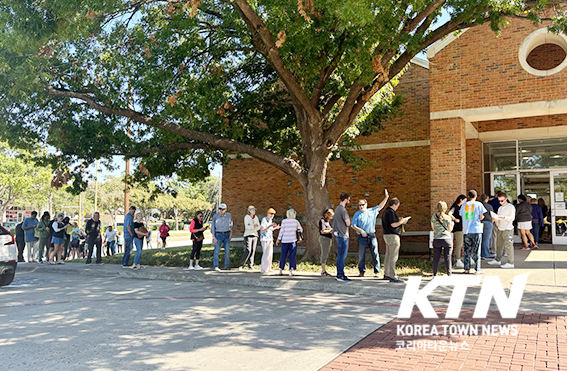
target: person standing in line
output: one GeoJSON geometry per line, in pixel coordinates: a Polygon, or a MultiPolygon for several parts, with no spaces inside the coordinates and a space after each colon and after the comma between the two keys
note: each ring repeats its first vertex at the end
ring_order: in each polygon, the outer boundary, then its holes
{"type": "Polygon", "coordinates": [[[25,233],[22,227],[22,222],[21,222],[16,225],[15,232],[15,241],[17,246],[18,252],[18,262],[21,263],[25,262],[24,256],[25,242],[25,233]]]}
{"type": "Polygon", "coordinates": [[[511,204],[507,202],[507,195],[503,192],[498,192],[496,196],[500,204],[498,211],[497,217],[495,220],[497,232],[497,254],[495,259],[488,262],[489,265],[499,266],[506,269],[515,268],[514,261],[514,251],[513,244],[514,228],[513,223],[515,219],[516,211],[515,207],[511,204]],[[508,259],[506,264],[502,264],[502,258],[505,253],[508,259]]]}
{"type": "Polygon", "coordinates": [[[71,240],[70,247],[71,249],[69,257],[70,260],[77,259],[79,258],[80,239],[83,234],[81,230],[76,222],[74,222],[72,231],[71,236],[71,240]]]}
{"type": "Polygon", "coordinates": [[[262,219],[261,226],[261,236],[260,236],[262,245],[261,272],[262,274],[266,274],[271,271],[273,255],[273,246],[274,242],[273,235],[273,231],[281,228],[277,223],[273,222],[274,217],[276,213],[275,209],[269,208],[267,212],[267,216],[262,219]]]}
{"type": "Polygon", "coordinates": [[[376,219],[379,213],[385,206],[389,196],[386,188],[385,191],[385,196],[379,205],[376,206],[369,209],[367,207],[367,200],[363,199],[359,200],[359,210],[354,214],[351,227],[356,231],[358,235],[357,237],[359,257],[358,267],[359,271],[359,277],[364,277],[366,269],[366,248],[369,248],[373,263],[373,269],[375,278],[380,272],[380,261],[378,248],[378,244],[375,233],[375,229],[376,219]]]}
{"type": "MultiPolygon", "coordinates": [[[[493,220],[493,226],[491,239],[490,250],[490,257],[493,258],[496,256],[496,247],[497,233],[497,229],[495,225],[496,220],[493,220]]],[[[489,198],[489,202],[488,203],[492,206],[494,213],[497,213],[500,206],[500,202],[499,204],[498,199],[496,196],[491,195],[489,198]]]]}
{"type": "Polygon", "coordinates": [[[493,233],[493,222],[491,214],[495,212],[491,204],[487,202],[489,197],[485,194],[481,194],[480,201],[483,205],[487,211],[484,215],[484,219],[482,221],[483,229],[482,234],[481,257],[482,260],[488,260],[492,259],[490,251],[491,242],[493,233]]]}
{"type": "Polygon", "coordinates": [[[134,259],[133,265],[132,265],[131,269],[138,270],[142,268],[140,264],[142,255],[143,245],[144,238],[148,236],[148,232],[142,220],[142,215],[139,211],[136,215],[136,220],[133,224],[134,233],[134,243],[136,247],[136,253],[134,259]]]}
{"type": "Polygon", "coordinates": [[[482,240],[482,230],[483,226],[481,221],[484,219],[484,215],[487,211],[481,202],[476,201],[477,193],[474,189],[468,192],[468,201],[463,204],[460,209],[460,215],[463,221],[464,247],[464,273],[466,274],[470,273],[471,259],[471,252],[472,254],[472,258],[476,263],[475,270],[475,274],[481,274],[485,273],[481,270],[480,257],[479,252],[482,240]]]}
{"type": "Polygon", "coordinates": [[[549,215],[549,211],[548,207],[545,203],[544,199],[543,198],[539,198],[538,200],[538,204],[540,207],[542,211],[543,218],[542,225],[540,228],[539,235],[542,239],[543,241],[543,235],[546,228],[545,220],[546,216],[548,219],[546,220],[550,220],[549,215]]]}
{"type": "Polygon", "coordinates": [[[213,217],[211,227],[211,232],[213,236],[214,251],[213,262],[213,267],[215,271],[220,271],[219,264],[219,256],[221,245],[224,247],[224,269],[229,269],[230,265],[230,249],[229,244],[232,237],[232,233],[233,223],[231,214],[227,212],[227,205],[222,202],[219,206],[219,211],[213,217]]]}
{"type": "Polygon", "coordinates": [[[152,231],[150,226],[148,223],[147,228],[148,234],[146,238],[146,242],[147,246],[148,249],[152,249],[152,239],[151,241],[152,231]]]}
{"type": "Polygon", "coordinates": [[[403,283],[403,281],[396,277],[396,272],[395,270],[399,255],[400,245],[400,238],[402,231],[402,225],[406,225],[411,217],[407,217],[399,219],[396,212],[401,204],[398,198],[391,198],[388,203],[389,207],[383,212],[382,217],[383,237],[386,244],[386,252],[384,264],[384,280],[388,280],[392,283],[403,283]]]}
{"type": "Polygon", "coordinates": [[[49,238],[51,225],[52,223],[50,220],[50,213],[47,211],[45,211],[42,216],[36,228],[36,232],[40,233],[39,234],[38,249],[38,259],[40,263],[43,263],[43,255],[45,250],[45,260],[48,261],[49,259],[49,247],[51,243],[49,238]]]}
{"type": "Polygon", "coordinates": [[[518,197],[518,203],[516,207],[516,218],[518,229],[520,232],[523,244],[523,247],[519,250],[525,250],[530,251],[529,243],[530,241],[534,250],[539,248],[537,244],[535,243],[534,238],[530,231],[532,228],[532,205],[527,202],[527,198],[523,195],[521,193],[518,197]]]}
{"type": "Polygon", "coordinates": [[[27,249],[27,257],[28,263],[36,261],[35,258],[37,245],[39,239],[35,235],[35,229],[38,224],[37,213],[36,211],[32,211],[31,216],[25,219],[22,225],[22,229],[24,230],[25,234],[25,241],[27,249]]]}
{"type": "Polygon", "coordinates": [[[208,228],[203,226],[203,220],[202,222],[203,215],[203,211],[197,211],[193,220],[191,221],[189,229],[191,233],[192,247],[188,269],[190,270],[197,269],[202,269],[199,265],[200,255],[203,243],[204,237],[204,231],[208,228]],[[193,266],[193,261],[195,258],[195,266],[193,266]]]}
{"type": "Polygon", "coordinates": [[[281,251],[279,268],[279,275],[282,277],[288,255],[289,253],[289,277],[294,276],[293,271],[297,269],[296,266],[297,238],[297,232],[299,231],[303,232],[303,229],[300,223],[296,218],[296,212],[293,208],[286,211],[286,218],[282,222],[280,232],[277,239],[277,244],[281,243],[281,251]]]}
{"type": "Polygon", "coordinates": [[[92,217],[86,224],[85,228],[85,232],[87,236],[88,254],[86,262],[87,265],[91,265],[92,255],[96,245],[96,265],[103,265],[102,260],[102,238],[101,229],[100,212],[94,212],[92,217]]]}
{"type": "Polygon", "coordinates": [[[330,223],[334,216],[334,211],[331,209],[327,209],[323,214],[323,218],[319,222],[319,241],[321,248],[321,276],[332,276],[326,270],[326,263],[331,249],[332,243],[333,229],[330,223]]]}
{"type": "Polygon", "coordinates": [[[433,270],[433,276],[437,276],[441,253],[442,249],[443,252],[446,274],[451,277],[452,273],[452,257],[453,239],[451,234],[454,222],[452,220],[447,214],[447,204],[443,201],[439,201],[437,205],[437,213],[432,215],[431,222],[431,226],[434,232],[433,249],[434,249],[433,270]]]}
{"type": "Polygon", "coordinates": [[[351,222],[346,207],[350,202],[350,198],[349,194],[345,192],[341,192],[340,197],[340,203],[336,208],[332,227],[337,243],[337,271],[336,280],[340,282],[348,282],[352,281],[344,274],[345,260],[348,254],[349,240],[349,229],[351,222]]]}
{"type": "Polygon", "coordinates": [[[117,253],[121,253],[123,251],[124,239],[123,233],[122,231],[118,231],[117,234],[117,253]]]}
{"type": "Polygon", "coordinates": [[[539,245],[540,227],[544,226],[543,213],[541,208],[538,204],[538,200],[535,198],[531,200],[532,212],[532,229],[531,231],[534,238],[535,244],[537,246],[539,245]]]}
{"type": "Polygon", "coordinates": [[[239,265],[239,269],[242,270],[248,261],[248,268],[253,270],[255,254],[258,240],[258,232],[260,229],[260,222],[258,217],[256,214],[256,210],[254,206],[248,206],[248,214],[244,218],[245,231],[244,232],[244,252],[243,256],[239,265]]]}
{"type": "Polygon", "coordinates": [[[164,250],[166,247],[166,242],[167,238],[169,235],[170,228],[167,223],[166,220],[163,220],[162,224],[159,228],[160,237],[162,241],[162,245],[161,249],[164,250]]]}
{"type": "Polygon", "coordinates": [[[461,193],[457,198],[450,208],[448,214],[451,218],[454,223],[453,231],[455,242],[453,252],[453,263],[456,268],[465,268],[462,260],[462,252],[464,243],[463,232],[463,227],[462,220],[459,214],[460,208],[465,201],[467,197],[461,193]]]}
{"type": "Polygon", "coordinates": [[[49,260],[49,264],[53,265],[58,264],[65,264],[62,258],[65,242],[65,234],[69,219],[65,217],[64,213],[58,213],[55,221],[52,225],[53,234],[51,242],[53,243],[54,247],[50,252],[49,260]],[[55,262],[55,257],[57,257],[57,262],[55,262]]]}
{"type": "Polygon", "coordinates": [[[136,211],[136,207],[130,206],[128,213],[124,216],[124,253],[122,261],[122,268],[129,268],[129,261],[130,255],[133,245],[134,234],[133,225],[133,218],[136,211]]]}
{"type": "Polygon", "coordinates": [[[72,225],[68,223],[65,232],[64,237],[65,235],[65,241],[63,253],[63,260],[66,260],[70,253],[70,246],[72,230],[73,230],[73,226],[72,225]]]}
{"type": "Polygon", "coordinates": [[[106,250],[107,256],[114,255],[116,252],[116,246],[115,248],[117,233],[111,224],[106,230],[105,232],[105,236],[106,250]]]}

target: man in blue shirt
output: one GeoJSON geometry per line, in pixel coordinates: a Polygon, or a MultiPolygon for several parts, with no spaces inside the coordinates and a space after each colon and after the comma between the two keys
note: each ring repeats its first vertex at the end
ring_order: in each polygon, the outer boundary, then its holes
{"type": "Polygon", "coordinates": [[[476,263],[476,274],[480,274],[484,273],[481,269],[479,254],[480,246],[482,238],[483,226],[481,221],[485,218],[483,214],[488,212],[481,202],[476,201],[477,193],[474,189],[468,192],[468,201],[461,206],[460,213],[463,223],[464,245],[464,273],[466,274],[470,273],[470,266],[471,250],[473,259],[476,263]]]}
{"type": "Polygon", "coordinates": [[[136,211],[136,207],[130,206],[129,210],[124,219],[124,253],[122,261],[122,268],[128,268],[130,253],[132,249],[134,236],[133,219],[134,215],[136,211]]]}
{"type": "Polygon", "coordinates": [[[32,210],[31,216],[25,220],[22,224],[22,228],[25,234],[25,241],[27,248],[27,252],[28,262],[38,261],[35,258],[36,251],[39,238],[35,237],[34,232],[35,234],[35,229],[39,222],[37,218],[37,212],[32,210]]]}
{"type": "Polygon", "coordinates": [[[366,264],[365,260],[366,256],[366,248],[369,248],[373,263],[374,275],[377,276],[380,272],[380,264],[378,248],[375,232],[376,219],[379,213],[385,206],[389,196],[386,188],[385,191],[385,197],[379,205],[368,209],[367,206],[367,200],[363,199],[359,200],[359,210],[354,214],[351,226],[357,233],[358,237],[357,237],[359,257],[358,267],[359,269],[359,277],[363,277],[366,270],[366,264]]]}

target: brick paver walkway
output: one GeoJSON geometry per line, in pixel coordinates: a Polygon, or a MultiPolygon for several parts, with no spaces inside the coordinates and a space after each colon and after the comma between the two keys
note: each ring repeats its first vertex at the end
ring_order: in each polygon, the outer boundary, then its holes
{"type": "Polygon", "coordinates": [[[464,370],[468,371],[485,370],[567,370],[567,316],[519,313],[515,320],[501,319],[499,312],[489,312],[488,318],[482,320],[472,319],[473,310],[463,309],[458,320],[444,319],[444,313],[437,309],[440,319],[424,319],[419,312],[414,312],[411,319],[395,319],[368,336],[324,367],[322,371],[339,370],[351,371],[358,370],[378,371],[393,370],[464,370]],[[479,330],[485,325],[516,325],[517,334],[484,335],[479,331],[479,335],[446,335],[410,336],[404,332],[404,336],[397,334],[398,325],[425,325],[434,325],[441,331],[444,325],[456,325],[453,330],[459,326],[478,325],[479,330]],[[411,347],[400,350],[402,343],[411,347]]]}

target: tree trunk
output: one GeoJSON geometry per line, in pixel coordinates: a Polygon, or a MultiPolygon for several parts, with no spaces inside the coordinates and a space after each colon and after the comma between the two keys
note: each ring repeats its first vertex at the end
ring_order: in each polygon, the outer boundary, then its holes
{"type": "Polygon", "coordinates": [[[308,172],[305,183],[303,185],[306,210],[305,215],[304,236],[304,241],[306,248],[302,261],[314,259],[318,262],[320,258],[321,252],[319,241],[319,222],[325,210],[330,207],[328,191],[326,182],[327,154],[314,154],[308,172]]]}
{"type": "Polygon", "coordinates": [[[179,230],[178,225],[178,220],[179,212],[178,208],[174,208],[175,225],[175,229],[176,231],[179,230]]]}

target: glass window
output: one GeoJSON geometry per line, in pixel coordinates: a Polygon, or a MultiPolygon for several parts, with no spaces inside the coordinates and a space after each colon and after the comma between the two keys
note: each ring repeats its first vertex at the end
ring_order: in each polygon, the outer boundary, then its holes
{"type": "Polygon", "coordinates": [[[512,141],[508,142],[486,143],[484,145],[484,171],[488,172],[497,171],[504,171],[517,170],[517,156],[516,141],[512,141]]]}
{"type": "Polygon", "coordinates": [[[529,140],[519,141],[519,149],[521,169],[538,169],[561,168],[567,168],[567,138],[551,138],[553,139],[529,140]]]}

